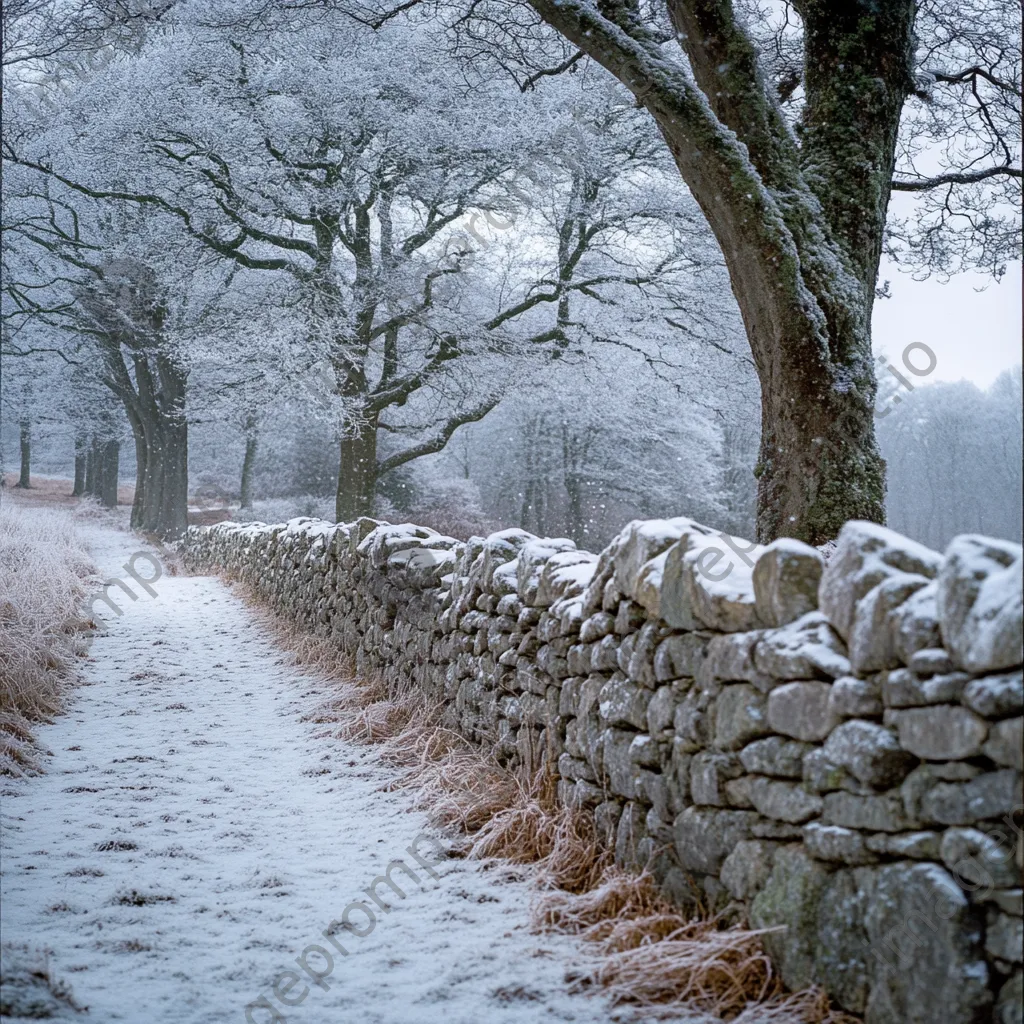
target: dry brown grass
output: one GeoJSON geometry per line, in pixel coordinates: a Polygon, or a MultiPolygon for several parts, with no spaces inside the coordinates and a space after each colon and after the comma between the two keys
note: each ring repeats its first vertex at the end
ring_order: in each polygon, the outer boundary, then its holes
{"type": "Polygon", "coordinates": [[[5,941],[0,949],[0,1014],[4,1018],[69,1020],[76,1014],[85,1010],[74,1001],[69,984],[55,975],[50,963],[50,951],[5,941]]]}
{"type": "Polygon", "coordinates": [[[330,693],[308,716],[330,735],[359,743],[380,745],[381,759],[400,770],[392,787],[413,788],[416,805],[426,810],[435,823],[458,833],[455,849],[466,856],[534,867],[530,874],[539,892],[531,911],[535,930],[576,935],[597,952],[594,968],[577,973],[574,987],[605,990],[615,1004],[642,1007],[646,1013],[677,1015],[683,1006],[737,1024],[847,1024],[857,1019],[831,1009],[827,996],[817,988],[787,995],[763,948],[763,932],[725,923],[701,908],[688,917],[664,897],[650,873],[633,874],[614,865],[612,852],[598,834],[593,815],[559,805],[551,767],[524,781],[441,723],[442,710],[396,677],[372,673],[357,681],[351,664],[330,639],[314,637],[260,609],[269,627],[300,663],[332,681],[330,693]]]}
{"type": "Polygon", "coordinates": [[[76,653],[83,649],[83,621],[80,616],[80,604],[94,567],[75,529],[74,519],[64,510],[29,508],[5,498],[0,514],[0,773],[18,775],[41,769],[31,725],[49,720],[62,709],[76,653]]]}

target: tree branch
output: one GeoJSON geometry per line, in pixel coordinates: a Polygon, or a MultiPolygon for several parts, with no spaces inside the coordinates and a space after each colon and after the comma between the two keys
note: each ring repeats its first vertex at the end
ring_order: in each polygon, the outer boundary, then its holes
{"type": "Polygon", "coordinates": [[[382,475],[422,456],[438,452],[444,449],[456,429],[465,424],[478,421],[488,414],[500,402],[500,397],[491,397],[471,409],[451,417],[433,437],[402,452],[397,453],[381,461],[378,465],[378,476],[382,475]]]}
{"type": "Polygon", "coordinates": [[[930,178],[906,179],[893,179],[891,187],[893,191],[916,192],[924,191],[950,184],[971,184],[995,177],[1002,176],[1022,178],[1022,170],[1005,164],[970,172],[950,172],[930,178]]]}

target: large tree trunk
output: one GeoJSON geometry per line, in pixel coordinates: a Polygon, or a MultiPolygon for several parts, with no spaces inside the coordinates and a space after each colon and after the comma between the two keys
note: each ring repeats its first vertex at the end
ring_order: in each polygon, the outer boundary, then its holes
{"type": "Polygon", "coordinates": [[[365,416],[356,414],[346,419],[340,443],[339,471],[336,500],[336,516],[338,522],[351,522],[362,516],[372,516],[377,483],[377,415],[365,416]]]}
{"type": "Polygon", "coordinates": [[[20,472],[17,487],[26,489],[30,487],[31,447],[31,423],[26,419],[22,419],[19,424],[20,442],[20,472]]]}
{"type": "Polygon", "coordinates": [[[184,535],[187,525],[187,424],[184,419],[167,417],[157,409],[150,409],[148,415],[141,416],[139,428],[141,435],[136,437],[137,464],[136,499],[133,505],[132,524],[134,528],[146,533],[154,533],[162,539],[177,539],[184,535]]]}
{"type": "Polygon", "coordinates": [[[140,530],[144,515],[143,511],[145,503],[145,489],[147,469],[147,456],[148,452],[142,420],[136,403],[125,400],[124,405],[130,424],[132,428],[136,459],[136,475],[130,523],[132,530],[140,530]]]}
{"type": "Polygon", "coordinates": [[[187,529],[188,455],[187,422],[182,414],[170,420],[167,425],[163,455],[164,471],[162,500],[155,532],[163,539],[178,539],[184,536],[187,529]]]}
{"type": "Polygon", "coordinates": [[[84,493],[91,496],[97,493],[98,454],[97,443],[95,437],[90,439],[89,446],[86,453],[86,461],[84,493]]]}
{"type": "MultiPolygon", "coordinates": [[[[817,544],[836,536],[845,520],[856,519],[884,522],[885,465],[875,442],[873,413],[874,397],[873,381],[865,375],[860,377],[858,389],[836,393],[830,381],[794,374],[782,377],[781,386],[762,390],[761,440],[759,462],[754,474],[758,476],[757,533],[764,540],[780,536],[794,536],[817,544]]],[[[848,367],[851,375],[870,363],[870,338],[864,337],[861,360],[848,367]]]]}
{"type": "Polygon", "coordinates": [[[91,495],[101,499],[105,488],[107,467],[104,456],[104,443],[94,434],[91,445],[93,464],[93,477],[91,495]]]}
{"type": "Polygon", "coordinates": [[[253,504],[253,483],[254,467],[258,446],[258,437],[254,417],[247,417],[245,428],[245,453],[243,459],[240,486],[240,503],[241,509],[251,511],[253,504]]]}
{"type": "Polygon", "coordinates": [[[555,0],[528,0],[541,16],[628,86],[654,118],[721,247],[744,323],[762,388],[762,434],[758,476],[757,534],[762,542],[787,534],[817,545],[834,537],[845,520],[855,517],[884,522],[884,466],[873,436],[874,368],[871,356],[870,319],[894,161],[896,134],[903,102],[912,87],[914,0],[879,3],[804,0],[796,6],[805,25],[804,88],[806,99],[799,140],[788,125],[762,72],[757,51],[726,0],[667,0],[678,43],[689,60],[692,78],[663,56],[660,29],[646,24],[634,4],[563,4],[555,0]]]}
{"type": "Polygon", "coordinates": [[[159,513],[163,500],[164,477],[162,425],[158,416],[150,412],[142,418],[143,443],[145,452],[139,474],[142,499],[140,504],[138,520],[135,528],[145,532],[155,532],[158,524],[159,513]]]}
{"type": "Polygon", "coordinates": [[[119,460],[119,442],[115,440],[107,440],[102,447],[101,462],[102,466],[100,495],[101,504],[107,508],[116,508],[118,496],[119,460]]]}
{"type": "Polygon", "coordinates": [[[85,492],[85,485],[87,450],[88,439],[84,434],[76,433],[75,442],[74,481],[72,496],[82,496],[85,492]]]}
{"type": "Polygon", "coordinates": [[[165,540],[182,538],[187,528],[187,422],[184,411],[186,376],[172,361],[157,353],[155,375],[148,360],[141,356],[134,358],[137,391],[125,397],[125,405],[135,438],[137,462],[136,494],[132,514],[132,527],[141,531],[153,533],[165,540]]]}

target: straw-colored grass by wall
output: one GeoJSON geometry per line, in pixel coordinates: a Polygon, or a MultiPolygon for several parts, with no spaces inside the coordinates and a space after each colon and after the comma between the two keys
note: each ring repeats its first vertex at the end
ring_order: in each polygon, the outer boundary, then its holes
{"type": "Polygon", "coordinates": [[[82,1009],[73,998],[70,986],[53,972],[47,953],[28,946],[5,942],[0,948],[0,1014],[3,1018],[65,1020],[73,1019],[82,1009]]]}
{"type": "Polygon", "coordinates": [[[5,497],[0,510],[0,774],[19,774],[39,770],[38,752],[33,741],[33,724],[49,720],[62,709],[64,696],[71,679],[73,662],[83,640],[77,611],[94,568],[69,511],[23,506],[5,497]]]}
{"type": "Polygon", "coordinates": [[[438,825],[456,833],[456,851],[472,858],[496,858],[515,865],[530,865],[537,893],[532,910],[536,931],[576,934],[594,951],[593,967],[577,972],[572,984],[579,989],[604,989],[616,1004],[637,1006],[673,1017],[684,1007],[736,1024],[845,1024],[856,1019],[831,1008],[826,994],[817,988],[787,995],[762,945],[763,932],[728,923],[699,909],[688,917],[662,895],[649,873],[634,874],[615,866],[607,843],[597,833],[593,817],[556,804],[554,779],[543,771],[529,781],[517,777],[441,723],[443,708],[428,705],[400,679],[383,675],[357,680],[348,661],[333,643],[287,624],[263,608],[245,588],[268,627],[301,663],[332,681],[331,695],[309,716],[330,735],[359,743],[378,744],[383,760],[400,770],[395,785],[414,789],[416,801],[438,825]]]}

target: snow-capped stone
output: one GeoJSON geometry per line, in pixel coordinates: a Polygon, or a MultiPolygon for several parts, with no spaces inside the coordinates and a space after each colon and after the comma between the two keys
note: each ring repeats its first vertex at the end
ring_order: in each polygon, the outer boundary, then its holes
{"type": "Polygon", "coordinates": [[[754,652],[755,665],[759,671],[776,678],[790,680],[825,678],[835,678],[849,673],[851,668],[844,645],[821,611],[811,611],[794,621],[780,628],[766,631],[760,639],[754,652]]]}
{"type": "Polygon", "coordinates": [[[517,592],[524,604],[531,606],[536,605],[542,572],[547,561],[556,554],[561,552],[576,551],[576,545],[572,540],[565,538],[546,538],[527,542],[519,551],[517,558],[517,592]]]}
{"type": "Polygon", "coordinates": [[[491,584],[492,592],[503,599],[507,597],[514,597],[518,601],[517,587],[518,583],[518,559],[513,559],[494,568],[492,573],[491,584]]]}
{"type": "Polygon", "coordinates": [[[999,718],[1024,710],[1024,674],[1017,672],[988,676],[973,680],[965,686],[961,699],[964,705],[986,718],[999,718]]]}
{"type": "Polygon", "coordinates": [[[485,540],[483,547],[483,571],[481,585],[486,589],[490,587],[496,569],[514,560],[524,545],[539,538],[521,529],[508,529],[489,535],[485,540]]]}
{"type": "Polygon", "coordinates": [[[924,678],[934,675],[952,672],[955,666],[948,652],[939,647],[918,649],[909,659],[908,666],[913,673],[924,678]]]}
{"type": "Polygon", "coordinates": [[[947,549],[945,562],[938,576],[938,612],[945,646],[963,668],[975,673],[1015,667],[1021,664],[1024,641],[1024,561],[1019,544],[973,535],[962,535],[953,539],[947,549]]]}
{"type": "Polygon", "coordinates": [[[819,592],[819,606],[844,640],[850,640],[857,602],[884,579],[897,573],[910,573],[933,579],[942,564],[941,555],[884,527],[865,521],[853,520],[844,524],[837,540],[837,547],[823,571],[819,592]]]}
{"type": "Polygon", "coordinates": [[[780,538],[766,546],[757,561],[752,572],[756,612],[761,622],[768,626],[783,626],[818,608],[818,590],[825,563],[823,556],[815,548],[791,538],[780,538]]]}
{"type": "Polygon", "coordinates": [[[725,633],[742,632],[757,628],[761,624],[756,612],[752,570],[763,549],[744,540],[720,534],[712,535],[689,532],[668,550],[663,570],[661,615],[668,624],[676,628],[692,630],[706,627],[725,633]]]}
{"type": "Polygon", "coordinates": [[[661,599],[665,564],[668,553],[662,553],[642,565],[638,573],[633,590],[633,595],[638,604],[642,606],[652,618],[661,618],[661,599]]]}
{"type": "Polygon", "coordinates": [[[637,585],[642,566],[661,554],[687,534],[710,535],[711,530],[686,517],[673,519],[635,520],[629,523],[611,544],[616,549],[613,579],[620,592],[634,599],[638,598],[637,585]]]}
{"type": "Polygon", "coordinates": [[[538,581],[537,595],[533,603],[536,607],[549,607],[562,598],[582,595],[593,576],[596,567],[597,557],[589,552],[574,550],[567,550],[552,554],[545,562],[538,581]]]}
{"type": "Polygon", "coordinates": [[[600,611],[595,613],[584,620],[581,627],[580,634],[581,643],[588,644],[597,641],[613,632],[615,621],[614,616],[607,612],[600,611]]]}
{"type": "Polygon", "coordinates": [[[855,830],[832,825],[825,825],[815,822],[804,826],[803,837],[806,850],[816,859],[851,865],[860,865],[874,862],[879,858],[866,848],[863,835],[855,830]]]}
{"type": "Polygon", "coordinates": [[[959,701],[970,678],[966,673],[956,672],[934,676],[923,680],[907,669],[899,669],[883,675],[882,692],[885,705],[890,708],[919,707],[935,704],[943,704],[959,701]]]}
{"type": "MultiPolygon", "coordinates": [[[[941,649],[942,640],[938,617],[937,602],[938,585],[933,579],[925,586],[915,591],[888,615],[888,627],[896,657],[902,664],[912,664],[919,651],[941,649]]],[[[949,671],[954,667],[951,662],[948,668],[936,668],[935,671],[949,671]]],[[[938,660],[932,655],[933,662],[938,660]]],[[[950,660],[947,653],[945,659],[950,660]]]]}
{"type": "Polygon", "coordinates": [[[420,527],[410,523],[393,525],[379,525],[366,535],[357,548],[358,553],[368,555],[371,563],[375,568],[381,568],[386,565],[390,556],[396,552],[404,549],[423,546],[423,541],[440,536],[437,532],[425,527],[420,527]]]}
{"type": "Polygon", "coordinates": [[[856,603],[849,644],[850,660],[855,673],[861,675],[878,670],[894,668],[902,663],[897,650],[895,622],[893,613],[916,592],[928,585],[929,579],[917,574],[897,572],[884,579],[856,603]]]}

